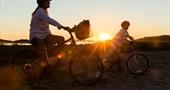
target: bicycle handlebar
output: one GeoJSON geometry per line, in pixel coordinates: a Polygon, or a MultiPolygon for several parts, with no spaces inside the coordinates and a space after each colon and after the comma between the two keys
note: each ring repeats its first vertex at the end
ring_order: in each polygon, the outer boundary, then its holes
{"type": "Polygon", "coordinates": [[[134,41],[129,41],[129,44],[132,45],[134,44],[134,41]]]}
{"type": "Polygon", "coordinates": [[[63,29],[69,32],[69,33],[74,32],[72,28],[68,27],[63,27],[63,29]]]}

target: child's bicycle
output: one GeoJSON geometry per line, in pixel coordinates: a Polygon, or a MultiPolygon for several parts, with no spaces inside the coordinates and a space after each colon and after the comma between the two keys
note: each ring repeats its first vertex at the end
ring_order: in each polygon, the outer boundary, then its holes
{"type": "Polygon", "coordinates": [[[110,60],[104,60],[102,61],[104,68],[104,70],[108,71],[111,70],[114,65],[118,66],[116,67],[118,68],[122,68],[131,73],[137,75],[141,75],[143,74],[148,70],[149,66],[149,61],[145,55],[136,51],[134,48],[134,42],[130,42],[130,43],[127,49],[125,49],[125,50],[118,53],[114,53],[111,58],[110,60]]]}
{"type": "MultiPolygon", "coordinates": [[[[68,30],[70,37],[68,40],[66,40],[64,44],[68,42],[71,44],[67,45],[67,49],[68,53],[66,53],[65,57],[70,59],[68,63],[69,71],[70,76],[78,83],[84,85],[93,85],[100,81],[102,78],[104,71],[103,66],[101,61],[97,56],[92,53],[86,53],[82,51],[82,50],[77,47],[79,47],[76,43],[75,38],[72,33],[73,32],[77,32],[74,30],[79,29],[81,29],[81,25],[83,25],[83,23],[89,23],[89,20],[85,20],[78,25],[73,27],[72,29],[68,30]],[[71,43],[69,42],[70,40],[71,42],[71,43]],[[77,28],[78,27],[80,28],[77,28]]],[[[16,54],[11,63],[12,68],[21,73],[22,73],[21,77],[26,78],[28,78],[28,76],[27,72],[31,71],[31,65],[35,63],[38,59],[38,56],[36,52],[31,50],[26,50],[28,51],[22,51],[16,54]]],[[[65,60],[62,60],[62,54],[60,53],[56,55],[54,55],[51,57],[47,56],[50,58],[54,58],[52,60],[56,62],[54,66],[57,66],[58,63],[65,60]]],[[[54,67],[53,69],[55,69],[54,67]]],[[[57,50],[56,51],[57,53],[57,50]]]]}

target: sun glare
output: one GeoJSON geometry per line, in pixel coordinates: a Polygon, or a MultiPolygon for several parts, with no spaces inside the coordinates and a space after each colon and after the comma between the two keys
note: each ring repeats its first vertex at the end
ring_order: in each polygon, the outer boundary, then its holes
{"type": "Polygon", "coordinates": [[[105,40],[109,40],[110,38],[111,37],[107,34],[104,34],[104,33],[100,35],[100,40],[104,41],[105,40]]]}

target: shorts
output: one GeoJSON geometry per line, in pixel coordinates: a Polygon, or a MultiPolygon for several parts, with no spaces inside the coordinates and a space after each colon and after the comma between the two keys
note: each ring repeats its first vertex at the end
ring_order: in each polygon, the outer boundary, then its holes
{"type": "Polygon", "coordinates": [[[34,38],[29,42],[31,43],[33,47],[37,48],[45,45],[45,41],[44,43],[45,40],[44,39],[34,38]]]}
{"type": "Polygon", "coordinates": [[[60,45],[64,44],[64,37],[55,35],[48,35],[46,39],[44,39],[34,38],[30,41],[33,47],[37,48],[42,46],[46,46],[49,47],[55,45],[55,44],[60,45]]]}

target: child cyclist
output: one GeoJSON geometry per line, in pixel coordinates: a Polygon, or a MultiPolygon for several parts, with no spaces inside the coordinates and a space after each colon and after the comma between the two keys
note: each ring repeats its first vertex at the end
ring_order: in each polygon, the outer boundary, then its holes
{"type": "Polygon", "coordinates": [[[128,21],[123,21],[121,24],[121,29],[119,31],[112,40],[111,47],[107,53],[105,57],[106,60],[110,60],[113,53],[114,54],[118,53],[123,49],[125,48],[122,48],[130,44],[129,42],[131,42],[127,39],[131,39],[129,40],[133,41],[133,37],[129,35],[129,33],[127,31],[130,25],[130,22],[128,21]]]}

